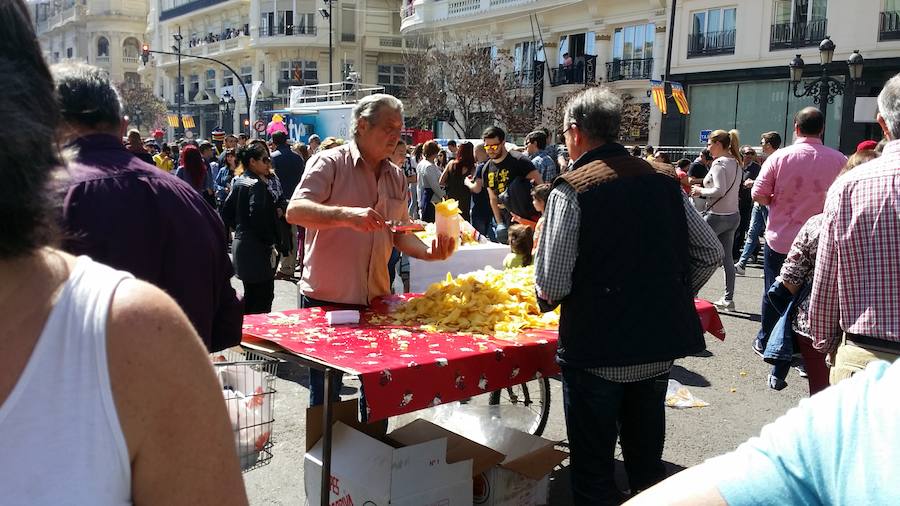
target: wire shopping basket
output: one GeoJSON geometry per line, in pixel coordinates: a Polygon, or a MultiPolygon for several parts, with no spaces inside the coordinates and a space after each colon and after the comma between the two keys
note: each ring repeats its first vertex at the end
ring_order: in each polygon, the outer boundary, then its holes
{"type": "Polygon", "coordinates": [[[235,440],[242,471],[246,472],[267,465],[272,458],[273,436],[275,380],[279,361],[246,350],[232,348],[211,355],[216,372],[220,381],[235,440]]]}

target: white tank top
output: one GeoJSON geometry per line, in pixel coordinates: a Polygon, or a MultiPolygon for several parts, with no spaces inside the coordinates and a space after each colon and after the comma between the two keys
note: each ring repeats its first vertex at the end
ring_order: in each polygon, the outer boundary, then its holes
{"type": "Polygon", "coordinates": [[[0,503],[14,505],[116,505],[131,504],[131,479],[129,454],[114,402],[110,384],[106,343],[107,316],[112,297],[119,283],[131,275],[94,262],[87,257],[79,257],[54,306],[26,366],[8,398],[0,406],[0,503]]]}

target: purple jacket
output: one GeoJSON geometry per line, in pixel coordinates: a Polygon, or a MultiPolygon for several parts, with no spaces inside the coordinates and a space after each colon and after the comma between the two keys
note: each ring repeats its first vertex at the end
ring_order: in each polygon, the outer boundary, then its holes
{"type": "Polygon", "coordinates": [[[116,137],[107,135],[91,135],[77,139],[71,145],[79,150],[76,159],[69,167],[62,214],[65,235],[64,249],[72,254],[89,256],[95,260],[125,271],[164,290],[178,302],[211,353],[240,343],[242,323],[242,305],[230,283],[234,270],[227,252],[225,229],[218,215],[195,190],[178,178],[140,160],[127,151],[116,137]]]}

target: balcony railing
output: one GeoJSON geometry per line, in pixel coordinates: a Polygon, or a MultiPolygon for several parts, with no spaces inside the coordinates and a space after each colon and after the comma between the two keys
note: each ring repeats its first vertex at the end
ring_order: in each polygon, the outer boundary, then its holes
{"type": "Polygon", "coordinates": [[[414,4],[414,0],[405,0],[403,7],[401,9],[401,17],[404,18],[412,16],[416,14],[416,9],[414,4]]]}
{"type": "Polygon", "coordinates": [[[647,58],[645,59],[616,59],[606,64],[607,76],[607,81],[610,82],[622,80],[648,79],[652,76],[653,58],[647,58]]]}
{"type": "Polygon", "coordinates": [[[886,11],[880,13],[880,19],[879,40],[900,40],[900,12],[896,11],[886,11]]]}
{"type": "Polygon", "coordinates": [[[378,39],[380,47],[386,47],[401,48],[403,45],[403,41],[401,37],[379,37],[378,39]]]}
{"type": "Polygon", "coordinates": [[[354,33],[342,33],[341,36],[341,42],[355,42],[356,40],[356,34],[354,33]]]}
{"type": "Polygon", "coordinates": [[[95,63],[100,64],[109,64],[110,62],[110,58],[107,54],[106,56],[97,56],[95,59],[95,63]]]}
{"type": "Polygon", "coordinates": [[[826,37],[827,23],[827,19],[823,19],[806,22],[801,22],[777,24],[771,24],[770,50],[775,50],[816,46],[826,37]]]}
{"type": "Polygon", "coordinates": [[[134,57],[128,56],[123,56],[121,61],[125,64],[137,64],[139,61],[139,57],[135,56],[134,57]]]}
{"type": "Polygon", "coordinates": [[[317,26],[281,26],[277,26],[263,27],[259,28],[259,37],[262,38],[269,37],[292,36],[315,36],[317,33],[317,26]]]}
{"type": "Polygon", "coordinates": [[[557,86],[573,84],[590,84],[596,82],[596,64],[597,56],[593,55],[586,55],[581,57],[577,57],[572,65],[567,67],[562,65],[550,69],[550,74],[551,86],[557,86]]]}
{"type": "Polygon", "coordinates": [[[735,30],[690,34],[688,42],[688,58],[702,56],[710,56],[726,54],[734,54],[735,48],[735,30]]]}

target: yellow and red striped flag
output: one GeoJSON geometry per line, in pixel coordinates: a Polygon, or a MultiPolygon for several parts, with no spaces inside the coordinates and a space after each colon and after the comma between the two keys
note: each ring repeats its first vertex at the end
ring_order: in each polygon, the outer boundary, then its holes
{"type": "Polygon", "coordinates": [[[689,115],[690,113],[689,105],[683,88],[680,83],[673,82],[671,83],[672,89],[672,95],[681,114],[689,115]]]}
{"type": "Polygon", "coordinates": [[[667,114],[667,106],[664,82],[652,80],[650,82],[653,101],[662,113],[663,114],[667,114]]]}
{"type": "Polygon", "coordinates": [[[168,116],[167,114],[167,122],[169,126],[173,128],[177,128],[178,126],[178,116],[173,114],[169,114],[168,116]]]}
{"type": "Polygon", "coordinates": [[[195,128],[195,124],[192,116],[190,115],[183,115],[182,118],[183,127],[192,129],[195,128]]]}

